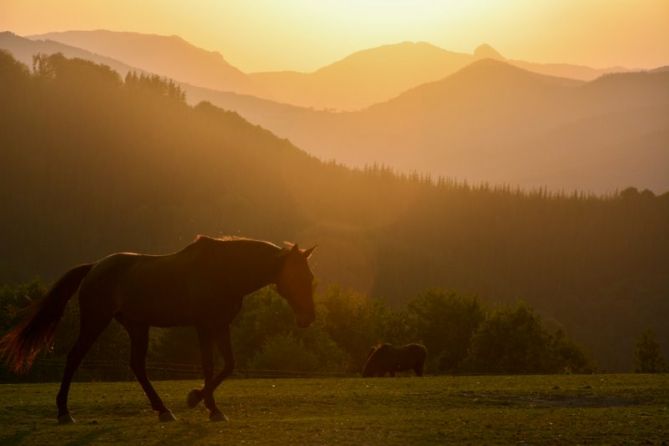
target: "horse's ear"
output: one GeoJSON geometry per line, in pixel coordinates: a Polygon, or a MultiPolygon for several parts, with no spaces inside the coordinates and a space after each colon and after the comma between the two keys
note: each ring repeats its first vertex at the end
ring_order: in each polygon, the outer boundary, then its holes
{"type": "Polygon", "coordinates": [[[316,249],[317,245],[314,245],[313,247],[302,251],[303,256],[307,259],[309,259],[314,250],[316,249]]]}

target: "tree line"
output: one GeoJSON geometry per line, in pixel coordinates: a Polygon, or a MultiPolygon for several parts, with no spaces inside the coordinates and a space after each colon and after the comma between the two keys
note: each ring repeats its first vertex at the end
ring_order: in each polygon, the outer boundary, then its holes
{"type": "Polygon", "coordinates": [[[631,370],[634,364],[630,355],[636,335],[647,328],[655,331],[659,339],[669,339],[669,327],[664,320],[669,311],[667,265],[669,261],[669,195],[627,188],[605,197],[579,192],[525,191],[506,185],[469,184],[451,179],[433,179],[417,174],[398,174],[378,165],[359,170],[317,160],[290,143],[232,113],[205,103],[188,107],[182,91],[171,81],[148,75],[130,74],[124,79],[107,67],[58,55],[37,57],[31,70],[0,51],[0,202],[3,208],[0,223],[0,283],[18,284],[40,275],[50,282],[74,264],[89,262],[116,251],[164,253],[182,248],[198,234],[241,235],[279,242],[286,240],[321,246],[312,266],[323,287],[336,284],[383,301],[394,311],[404,308],[413,297],[429,288],[452,289],[463,295],[476,294],[485,305],[511,305],[521,298],[549,323],[560,326],[589,351],[603,370],[631,370]]]}
{"type": "MultiPolygon", "coordinates": [[[[233,349],[239,369],[313,373],[322,372],[346,375],[359,374],[372,346],[386,342],[399,345],[411,342],[422,342],[428,349],[427,373],[470,374],[585,373],[593,371],[595,366],[583,349],[568,337],[561,328],[551,327],[530,307],[523,302],[495,307],[487,306],[474,296],[464,296],[441,290],[430,290],[413,297],[405,307],[391,308],[384,302],[332,286],[316,296],[317,320],[310,329],[300,329],[296,327],[292,310],[271,286],[246,297],[241,313],[232,326],[233,349]]],[[[190,328],[152,329],[148,361],[160,364],[192,365],[192,370],[196,370],[201,362],[195,330],[190,328]]],[[[131,351],[127,334],[118,323],[112,322],[94,346],[87,358],[94,363],[101,360],[116,366],[111,368],[93,368],[84,372],[84,377],[91,379],[116,379],[127,375],[126,365],[131,351]]],[[[40,363],[53,364],[65,358],[78,334],[78,306],[74,301],[67,308],[52,347],[36,361],[36,372],[23,378],[29,380],[59,380],[63,367],[40,367],[40,363]]],[[[24,316],[31,303],[42,298],[47,288],[41,281],[0,288],[0,333],[6,332],[24,316]]],[[[4,380],[20,379],[12,376],[4,367],[1,374],[4,380]]],[[[176,377],[162,372],[163,377],[176,377]]]]}

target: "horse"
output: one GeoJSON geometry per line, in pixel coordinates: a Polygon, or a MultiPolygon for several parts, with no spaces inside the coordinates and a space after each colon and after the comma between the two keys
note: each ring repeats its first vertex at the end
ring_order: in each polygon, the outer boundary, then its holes
{"type": "Polygon", "coordinates": [[[282,248],[269,242],[251,239],[198,237],[181,251],[165,255],[150,255],[124,252],[112,254],[96,262],[76,266],[64,274],[34,306],[30,314],[0,340],[0,355],[13,371],[20,373],[29,369],[40,350],[53,342],[56,327],[70,298],[78,292],[80,315],[80,329],[78,337],[68,356],[56,400],[58,423],[66,424],[75,422],[68,409],[68,395],[73,375],[93,343],[114,318],[128,331],[131,344],[130,366],[161,422],[168,422],[177,419],[163,402],[148,379],[145,366],[150,327],[194,326],[197,332],[201,352],[204,381],[202,388],[192,390],[187,397],[188,407],[194,407],[203,400],[212,421],[228,420],[215,404],[214,391],[234,370],[234,360],[230,336],[230,324],[241,309],[244,296],[273,283],[292,309],[299,327],[306,328],[314,321],[313,285],[314,277],[307,262],[315,247],[301,250],[297,244],[282,248]],[[224,368],[214,376],[213,359],[214,344],[224,359],[224,368]]]}
{"type": "Polygon", "coordinates": [[[365,364],[362,374],[363,377],[384,377],[387,373],[394,377],[396,372],[411,370],[418,376],[423,376],[424,363],[427,355],[427,350],[423,345],[414,343],[400,347],[396,347],[387,343],[372,347],[365,364]]]}

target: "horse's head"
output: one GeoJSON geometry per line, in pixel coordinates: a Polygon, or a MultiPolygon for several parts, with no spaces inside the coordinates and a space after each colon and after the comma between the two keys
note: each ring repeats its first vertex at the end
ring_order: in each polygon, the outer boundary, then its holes
{"type": "Polygon", "coordinates": [[[315,320],[315,313],[313,299],[313,281],[314,277],[308,265],[308,260],[315,247],[305,250],[300,249],[297,245],[292,245],[292,247],[282,250],[280,254],[281,260],[281,267],[276,282],[277,288],[280,295],[286,299],[296,315],[296,322],[299,327],[306,328],[315,320]]]}

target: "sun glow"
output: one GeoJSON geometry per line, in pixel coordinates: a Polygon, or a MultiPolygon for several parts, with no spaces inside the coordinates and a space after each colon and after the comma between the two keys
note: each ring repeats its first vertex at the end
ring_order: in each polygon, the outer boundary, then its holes
{"type": "Polygon", "coordinates": [[[521,0],[492,1],[408,0],[258,0],[194,1],[164,0],[97,2],[85,0],[3,0],[0,4],[0,30],[9,30],[23,35],[74,29],[105,29],[179,35],[197,46],[221,52],[229,62],[247,72],[274,70],[312,70],[364,48],[405,41],[427,41],[452,51],[469,52],[484,41],[511,58],[548,62],[563,62],[602,66],[623,65],[633,67],[651,67],[666,64],[669,57],[669,5],[666,0],[616,1],[588,0],[539,1],[521,0]]]}

